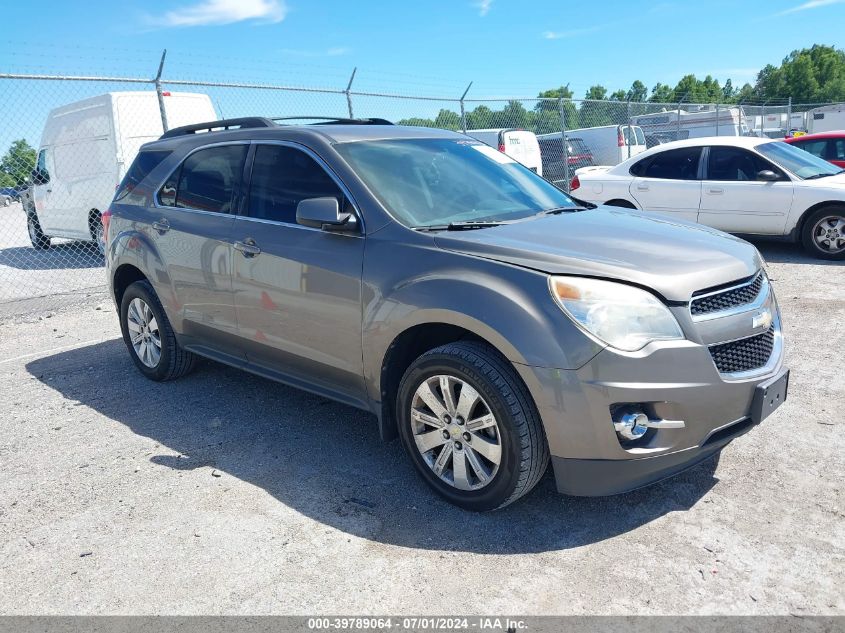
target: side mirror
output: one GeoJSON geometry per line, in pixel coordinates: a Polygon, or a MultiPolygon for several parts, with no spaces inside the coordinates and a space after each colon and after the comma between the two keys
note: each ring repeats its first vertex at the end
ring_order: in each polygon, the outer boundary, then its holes
{"type": "Polygon", "coordinates": [[[762,170],[757,173],[757,180],[764,181],[776,181],[781,179],[781,175],[771,170],[762,170]]]}
{"type": "Polygon", "coordinates": [[[296,219],[298,224],[327,231],[351,231],[356,229],[357,223],[353,214],[349,213],[341,213],[337,199],[333,197],[322,197],[302,200],[297,204],[296,219]]]}
{"type": "Polygon", "coordinates": [[[49,175],[45,172],[38,169],[34,169],[31,173],[31,179],[33,184],[38,185],[43,185],[49,183],[49,175]]]}

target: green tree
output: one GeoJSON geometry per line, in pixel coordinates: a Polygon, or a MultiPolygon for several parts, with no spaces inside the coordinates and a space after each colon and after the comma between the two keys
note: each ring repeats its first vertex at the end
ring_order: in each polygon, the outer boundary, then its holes
{"type": "Polygon", "coordinates": [[[585,99],[580,108],[579,113],[579,119],[580,127],[593,127],[609,125],[615,122],[615,117],[612,115],[616,107],[606,103],[599,102],[607,100],[607,90],[604,86],[598,85],[594,85],[586,92],[585,99]]]}
{"type": "Polygon", "coordinates": [[[12,187],[21,185],[26,182],[35,166],[36,160],[36,150],[29,145],[25,139],[20,139],[13,142],[7,152],[0,161],[0,186],[7,187],[12,187]]]}
{"type": "Polygon", "coordinates": [[[626,100],[633,102],[643,102],[647,100],[648,92],[646,85],[639,80],[635,80],[626,94],[626,100]]]}
{"type": "Polygon", "coordinates": [[[574,129],[578,127],[578,113],[576,105],[571,100],[574,94],[567,84],[558,88],[543,91],[538,94],[538,98],[546,100],[538,101],[534,108],[537,130],[543,130],[536,133],[549,133],[561,130],[560,109],[560,103],[557,99],[563,99],[564,122],[567,129],[574,129]]]}
{"type": "Polygon", "coordinates": [[[758,98],[771,100],[792,97],[793,102],[806,103],[845,100],[845,51],[829,46],[816,44],[809,48],[793,51],[784,59],[779,67],[768,64],[758,74],[753,94],[758,98]]]}
{"type": "Polygon", "coordinates": [[[658,82],[652,89],[649,101],[655,103],[673,103],[675,100],[674,91],[668,85],[658,82]]]}
{"type": "Polygon", "coordinates": [[[460,114],[446,109],[441,109],[434,121],[434,127],[456,131],[461,129],[461,119],[460,114]]]}

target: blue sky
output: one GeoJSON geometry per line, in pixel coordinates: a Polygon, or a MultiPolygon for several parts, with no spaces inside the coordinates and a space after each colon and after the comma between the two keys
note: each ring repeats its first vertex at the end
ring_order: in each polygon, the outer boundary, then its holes
{"type": "Polygon", "coordinates": [[[83,2],[50,1],[40,3],[35,21],[31,3],[11,2],[4,10],[5,24],[20,25],[0,43],[0,65],[8,69],[47,72],[101,72],[147,76],[153,73],[160,48],[169,49],[167,76],[273,81],[343,87],[352,68],[358,66],[357,88],[458,97],[470,80],[474,82],[471,96],[534,96],[539,90],[569,83],[580,98],[591,84],[600,83],[611,89],[626,88],[638,77],[651,88],[657,81],[673,84],[686,72],[733,79],[734,85],[753,80],[755,71],[767,63],[777,63],[793,49],[817,43],[844,45],[845,0],[677,1],[648,0],[572,2],[561,0],[428,0],[424,2],[364,0],[87,0],[83,2]]]}
{"type": "MultiPolygon", "coordinates": [[[[533,97],[541,90],[569,84],[578,99],[596,82],[614,91],[640,78],[650,89],[657,81],[673,85],[686,73],[732,80],[735,86],[753,80],[757,70],[767,63],[778,64],[791,50],[819,43],[844,46],[845,0],[700,0],[695,2],[652,0],[607,1],[523,0],[136,0],[48,0],[37,5],[37,19],[30,2],[14,2],[3,8],[6,25],[17,25],[0,39],[0,72],[152,77],[163,48],[169,49],[164,77],[174,79],[254,82],[344,89],[354,67],[358,67],[354,90],[458,98],[471,80],[470,97],[533,97]]],[[[37,146],[49,109],[103,92],[152,88],[129,84],[0,80],[0,152],[17,137],[37,146]]],[[[182,87],[169,89],[209,93],[220,116],[314,114],[347,115],[343,95],[182,87]]],[[[398,120],[410,116],[434,117],[440,108],[459,109],[454,102],[355,97],[353,114],[398,120]]]]}

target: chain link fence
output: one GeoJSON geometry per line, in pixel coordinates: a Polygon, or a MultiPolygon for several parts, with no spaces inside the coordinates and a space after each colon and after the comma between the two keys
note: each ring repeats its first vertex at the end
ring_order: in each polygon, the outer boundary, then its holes
{"type": "Polygon", "coordinates": [[[0,74],[0,114],[5,125],[0,128],[0,152],[4,153],[0,167],[0,316],[47,309],[93,293],[104,293],[106,282],[100,245],[100,213],[107,208],[117,186],[141,145],[156,138],[168,127],[207,120],[253,116],[284,117],[379,117],[401,124],[443,128],[463,132],[495,145],[480,131],[516,128],[535,133],[539,141],[541,161],[536,170],[565,190],[578,169],[585,166],[615,164],[650,147],[678,139],[718,135],[784,136],[791,130],[807,129],[807,115],[818,105],[652,103],[539,98],[489,99],[411,96],[353,90],[354,72],[345,88],[308,88],[261,84],[113,77],[66,77],[25,74],[0,74]]]}

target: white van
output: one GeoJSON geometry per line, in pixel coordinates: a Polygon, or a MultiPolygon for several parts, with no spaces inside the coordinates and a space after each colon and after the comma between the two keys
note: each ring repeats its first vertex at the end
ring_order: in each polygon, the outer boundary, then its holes
{"type": "Polygon", "coordinates": [[[503,153],[542,176],[542,161],[539,143],[536,136],[533,132],[522,129],[510,128],[498,128],[496,129],[487,129],[467,130],[466,134],[494,148],[503,153]]]}
{"type": "Polygon", "coordinates": [[[577,137],[581,139],[593,155],[593,160],[596,165],[609,166],[615,165],[646,150],[646,140],[642,129],[638,126],[620,125],[610,125],[572,130],[566,130],[567,137],[577,137]]]}
{"type": "MultiPolygon", "coordinates": [[[[108,207],[121,180],[134,159],[141,145],[160,137],[163,131],[159,101],[155,91],[133,92],[112,92],[62,106],[51,111],[43,131],[35,169],[32,173],[34,210],[28,210],[28,230],[33,246],[38,249],[49,248],[51,237],[58,237],[90,241],[102,245],[100,213],[108,207]]],[[[165,92],[163,98],[169,127],[218,120],[209,96],[204,94],[165,92]]]]}

